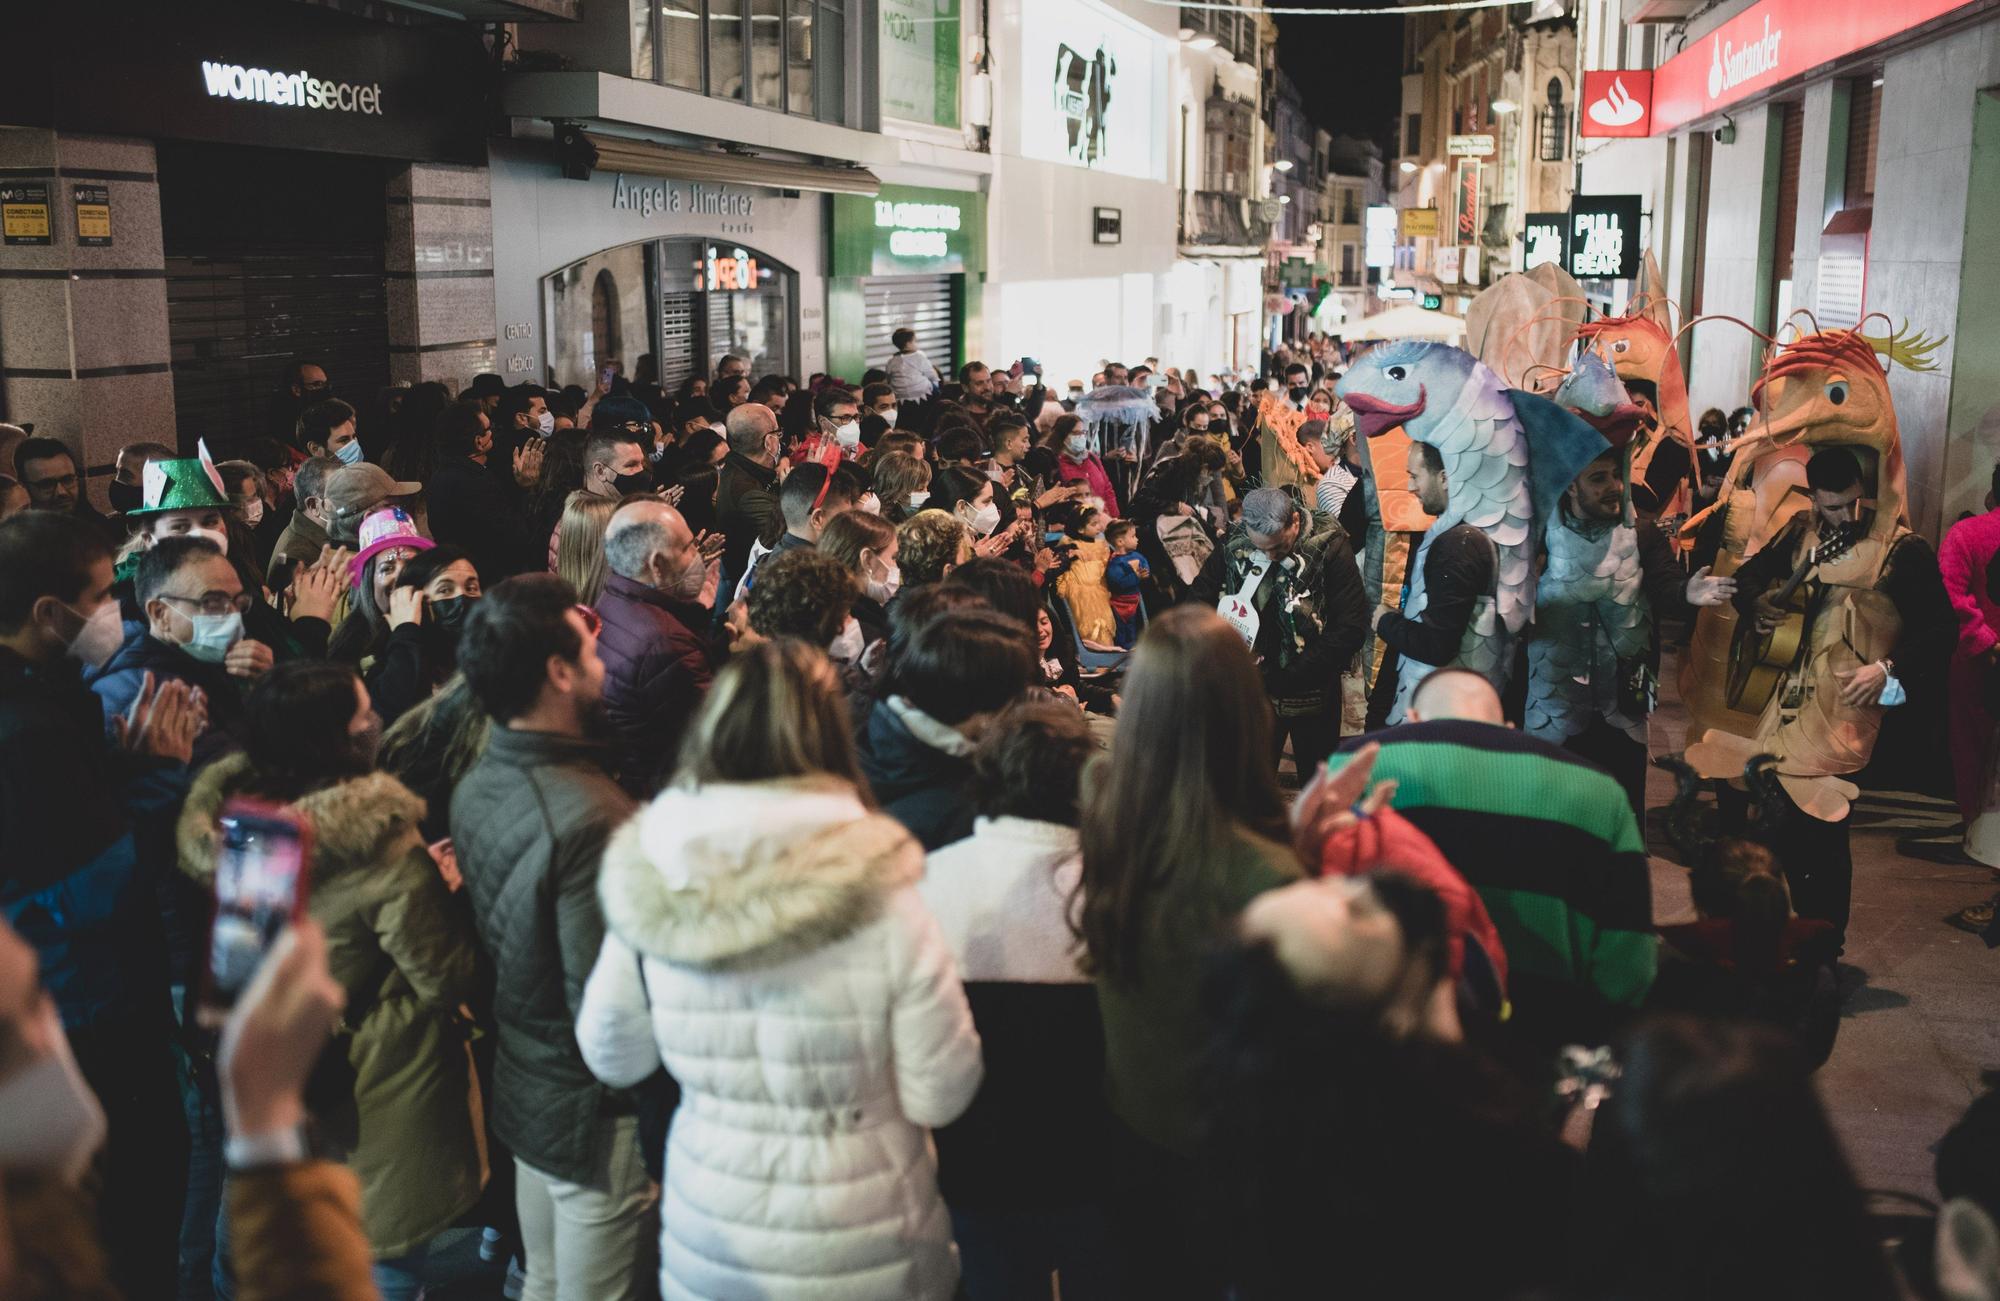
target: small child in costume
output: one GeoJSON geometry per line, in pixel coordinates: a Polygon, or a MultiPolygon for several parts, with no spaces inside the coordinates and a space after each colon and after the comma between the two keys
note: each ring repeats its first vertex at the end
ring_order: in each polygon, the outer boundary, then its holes
{"type": "Polygon", "coordinates": [[[1114,650],[1117,625],[1106,580],[1106,570],[1112,551],[1101,535],[1111,518],[1095,499],[1086,499],[1066,514],[1067,532],[1072,544],[1072,562],[1056,581],[1056,591],[1069,606],[1079,636],[1090,649],[1114,650]]]}
{"type": "Polygon", "coordinates": [[[1148,562],[1138,550],[1138,531],[1135,521],[1120,519],[1109,524],[1105,535],[1112,554],[1105,571],[1105,581],[1115,622],[1115,645],[1128,649],[1134,645],[1139,635],[1142,585],[1151,576],[1148,562]]]}

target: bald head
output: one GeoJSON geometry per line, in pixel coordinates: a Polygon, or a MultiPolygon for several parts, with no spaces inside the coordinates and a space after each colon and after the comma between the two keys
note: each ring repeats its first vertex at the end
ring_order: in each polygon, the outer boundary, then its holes
{"type": "Polygon", "coordinates": [[[637,499],[619,508],[611,517],[604,541],[607,568],[617,575],[657,589],[668,590],[690,572],[696,552],[690,528],[677,510],[658,499],[637,499]]]}
{"type": "Polygon", "coordinates": [[[775,465],[777,457],[767,448],[767,440],[778,428],[777,418],[770,408],[760,403],[746,403],[730,410],[726,418],[727,441],[731,451],[764,465],[775,465]]]}
{"type": "Polygon", "coordinates": [[[1504,714],[1499,694],[1484,676],[1467,669],[1445,668],[1431,673],[1418,684],[1406,711],[1411,721],[1455,720],[1504,725],[1504,714]]]}

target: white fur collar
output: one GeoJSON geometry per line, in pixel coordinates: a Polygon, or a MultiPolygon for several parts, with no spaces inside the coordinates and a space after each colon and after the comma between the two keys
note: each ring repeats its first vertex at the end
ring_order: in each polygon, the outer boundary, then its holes
{"type": "Polygon", "coordinates": [[[608,927],[636,951],[671,963],[718,968],[776,962],[839,940],[876,917],[888,892],[915,882],[922,874],[923,852],[899,823],[868,811],[851,787],[829,778],[667,789],[616,833],[607,848],[598,886],[608,927]]]}
{"type": "Polygon", "coordinates": [[[882,702],[904,725],[918,741],[951,756],[961,758],[969,756],[974,747],[970,740],[954,728],[936,719],[899,695],[890,695],[882,702]]]}

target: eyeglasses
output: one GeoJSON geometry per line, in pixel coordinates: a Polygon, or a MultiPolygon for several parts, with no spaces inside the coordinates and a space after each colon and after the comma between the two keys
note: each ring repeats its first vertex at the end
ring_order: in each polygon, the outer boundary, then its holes
{"type": "Polygon", "coordinates": [[[198,598],[161,593],[159,599],[172,602],[182,602],[196,607],[199,613],[210,616],[225,616],[230,613],[247,613],[251,606],[251,598],[247,592],[240,592],[233,595],[221,592],[209,592],[198,598]]]}
{"type": "Polygon", "coordinates": [[[593,638],[600,635],[603,625],[603,621],[600,615],[591,607],[585,604],[579,603],[571,607],[573,612],[577,614],[582,621],[588,634],[593,638]]]}
{"type": "Polygon", "coordinates": [[[75,488],[79,481],[79,476],[74,472],[61,476],[25,481],[25,485],[32,490],[43,491],[75,488]]]}

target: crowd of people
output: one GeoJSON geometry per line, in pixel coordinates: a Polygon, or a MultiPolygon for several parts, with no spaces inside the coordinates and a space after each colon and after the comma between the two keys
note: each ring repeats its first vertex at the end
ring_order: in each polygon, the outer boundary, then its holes
{"type": "MultiPolygon", "coordinates": [[[[1059,392],[1023,365],[939,373],[900,330],[894,356],[862,378],[754,376],[741,356],[666,390],[648,359],[591,393],[477,379],[337,398],[338,375],[298,364],[267,432],[123,448],[98,507],[67,444],[1,428],[0,697],[0,1295],[51,1298],[420,1297],[442,1234],[473,1229],[509,1296],[549,1300],[1223,1297],[1882,1298],[1940,1287],[1928,1261],[1890,1263],[1810,1083],[1826,1053],[1847,881],[1790,864],[1785,833],[1690,837],[1697,922],[1655,927],[1644,836],[1645,708],[1593,669],[1496,677],[1461,657],[1501,581],[1490,530],[1448,519],[1455,487],[1435,446],[1411,443],[1407,491],[1442,527],[1416,556],[1428,602],[1384,600],[1367,410],[1336,392],[1338,350],[1276,355],[1245,383],[1117,362],[1059,392]],[[310,891],[225,1022],[207,1014],[210,916],[226,809],[248,799],[311,828],[310,891]]],[[[1652,615],[1615,664],[1657,664],[1665,626],[1732,599],[1753,618],[1766,589],[1710,577],[1630,517],[1624,462],[1591,458],[1557,506],[1582,558],[1626,554],[1652,615]]],[[[1946,1265],[1991,1272],[1994,1148],[1978,1115],[1956,1132],[1946,1265]]],[[[1860,509],[1851,465],[1814,457],[1810,488],[1829,522],[1860,509]]]]}

